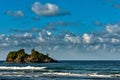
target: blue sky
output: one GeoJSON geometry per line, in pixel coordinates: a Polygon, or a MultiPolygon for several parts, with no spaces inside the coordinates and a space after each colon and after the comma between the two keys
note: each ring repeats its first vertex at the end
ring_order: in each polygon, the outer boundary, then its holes
{"type": "Polygon", "coordinates": [[[113,23],[119,21],[120,17],[119,18],[120,10],[113,7],[114,4],[112,3],[119,4],[119,0],[116,0],[116,2],[111,0],[91,0],[93,1],[85,0],[79,0],[75,1],[63,0],[65,1],[57,0],[58,1],[52,0],[33,0],[26,0],[22,1],[18,0],[19,1],[14,0],[12,1],[6,0],[4,1],[0,1],[1,19],[0,18],[1,23],[1,27],[4,26],[0,31],[2,33],[9,33],[9,29],[15,29],[13,28],[20,29],[28,29],[33,27],[39,28],[49,22],[60,21],[75,22],[79,22],[81,25],[78,26],[78,29],[74,28],[74,26],[72,26],[72,31],[75,32],[90,32],[96,30],[96,29],[99,30],[99,27],[96,27],[93,23],[94,21],[98,21],[104,24],[109,23],[113,23]],[[45,17],[35,14],[31,9],[31,5],[35,3],[35,2],[39,2],[44,5],[44,4],[49,3],[55,4],[56,5],[62,10],[64,10],[70,12],[71,15],[59,16],[49,17],[45,17]],[[18,19],[14,16],[6,15],[5,13],[10,10],[11,11],[16,11],[21,10],[23,11],[25,16],[23,18],[19,19],[18,19]],[[35,16],[39,16],[40,20],[39,21],[35,21],[31,19],[34,17],[36,17],[35,16]],[[22,27],[25,26],[24,28],[22,27]],[[81,30],[78,30],[79,29],[81,30]]]}
{"type": "MultiPolygon", "coordinates": [[[[3,26],[4,26],[1,30],[2,33],[8,33],[9,29],[15,28],[22,29],[28,29],[33,27],[39,28],[47,23],[47,22],[58,21],[76,22],[80,22],[81,24],[80,26],[79,24],[79,29],[83,29],[82,30],[78,32],[83,32],[96,30],[95,24],[94,26],[92,23],[93,21],[97,21],[97,20],[101,22],[102,23],[107,23],[117,21],[120,19],[118,16],[119,16],[120,12],[119,10],[115,9],[110,5],[107,3],[102,2],[102,0],[91,0],[93,1],[83,0],[72,1],[66,0],[63,1],[59,0],[58,1],[52,0],[36,0],[38,1],[32,0],[26,0],[22,1],[18,0],[19,1],[14,0],[12,1],[7,0],[3,1],[0,1],[0,2],[1,12],[1,18],[0,20],[2,24],[0,25],[3,26]],[[37,16],[31,9],[31,5],[35,2],[39,2],[44,5],[44,4],[49,3],[56,4],[61,10],[65,10],[70,12],[71,15],[61,16],[47,17],[39,16],[41,20],[39,21],[35,21],[30,18],[37,16]],[[16,21],[16,17],[8,15],[5,15],[5,12],[9,10],[14,11],[22,10],[24,13],[24,18],[18,20],[18,18],[16,21]],[[26,23],[27,24],[22,24],[22,23],[26,23]],[[21,26],[25,26],[24,28],[21,26]],[[81,25],[84,24],[86,25],[81,25]]],[[[74,28],[72,28],[72,32],[74,29],[74,32],[78,31],[78,29],[74,28]]]]}
{"type": "Polygon", "coordinates": [[[95,60],[97,59],[102,60],[106,59],[108,60],[119,59],[118,55],[120,56],[119,51],[120,53],[119,47],[120,49],[120,35],[119,37],[120,31],[120,22],[119,24],[120,18],[120,1],[118,0],[23,0],[25,1],[17,0],[1,0],[0,3],[0,28],[1,26],[0,33],[0,48],[2,57],[0,59],[5,59],[5,57],[10,50],[17,50],[21,48],[25,48],[29,53],[30,49],[34,48],[45,53],[48,53],[55,58],[60,59],[65,59],[84,60],[95,60]]]}

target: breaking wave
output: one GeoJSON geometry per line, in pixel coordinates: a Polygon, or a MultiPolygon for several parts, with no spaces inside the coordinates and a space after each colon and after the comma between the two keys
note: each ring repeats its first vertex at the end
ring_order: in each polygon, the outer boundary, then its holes
{"type": "Polygon", "coordinates": [[[70,73],[66,73],[62,72],[64,73],[60,72],[51,72],[47,73],[42,73],[45,75],[51,75],[64,76],[68,76],[81,77],[90,77],[103,78],[109,78],[116,77],[120,77],[120,74],[106,74],[108,75],[102,74],[92,73],[88,74],[84,74],[70,73]]]}
{"type": "Polygon", "coordinates": [[[12,67],[4,66],[0,66],[0,70],[42,70],[47,68],[45,67],[40,67],[28,66],[23,67],[11,66],[12,67]]]}
{"type": "Polygon", "coordinates": [[[32,73],[18,72],[2,72],[1,74],[0,72],[0,76],[5,76],[3,77],[7,76],[10,77],[8,76],[21,77],[29,77],[29,78],[33,77],[36,78],[34,77],[39,78],[43,77],[47,76],[45,77],[49,76],[50,78],[50,76],[55,77],[53,76],[58,77],[64,77],[69,78],[74,77],[78,78],[76,77],[80,78],[93,79],[94,78],[107,79],[114,79],[115,78],[120,79],[120,74],[106,74],[108,75],[102,74],[93,73],[87,74],[74,73],[60,72],[50,72],[38,73],[40,74],[36,73],[32,73]]]}

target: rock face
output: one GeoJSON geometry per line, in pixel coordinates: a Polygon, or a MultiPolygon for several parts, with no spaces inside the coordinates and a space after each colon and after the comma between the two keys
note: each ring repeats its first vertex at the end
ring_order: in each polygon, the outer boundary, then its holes
{"type": "Polygon", "coordinates": [[[38,52],[38,51],[33,50],[35,49],[32,50],[30,55],[26,54],[24,49],[21,49],[17,51],[13,51],[9,52],[8,56],[7,54],[6,62],[11,63],[46,63],[53,62],[57,62],[57,61],[51,58],[51,56],[50,58],[48,54],[46,55],[43,54],[38,52]]]}

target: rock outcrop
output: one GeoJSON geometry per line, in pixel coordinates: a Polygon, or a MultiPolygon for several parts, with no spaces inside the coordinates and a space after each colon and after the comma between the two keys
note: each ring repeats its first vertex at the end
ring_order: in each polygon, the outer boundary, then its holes
{"type": "Polygon", "coordinates": [[[21,49],[17,51],[12,51],[8,53],[6,60],[6,62],[11,63],[45,63],[54,62],[58,62],[50,57],[49,56],[48,54],[46,55],[43,54],[38,52],[38,51],[33,50],[35,49],[32,50],[30,55],[25,53],[25,50],[23,49],[21,49]]]}

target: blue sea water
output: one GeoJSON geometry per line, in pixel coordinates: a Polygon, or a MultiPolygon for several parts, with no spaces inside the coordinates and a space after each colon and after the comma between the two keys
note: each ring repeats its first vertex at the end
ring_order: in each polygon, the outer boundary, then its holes
{"type": "Polygon", "coordinates": [[[5,63],[4,61],[0,61],[0,80],[120,80],[120,61],[60,61],[57,63],[22,63],[16,64],[18,63],[14,63],[8,64],[10,63],[5,63]]]}

